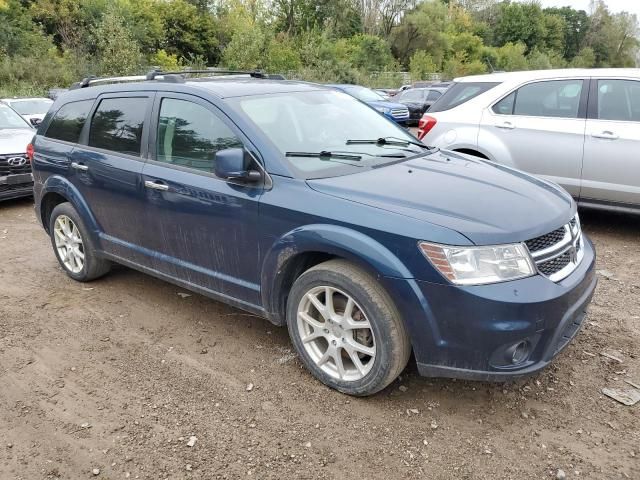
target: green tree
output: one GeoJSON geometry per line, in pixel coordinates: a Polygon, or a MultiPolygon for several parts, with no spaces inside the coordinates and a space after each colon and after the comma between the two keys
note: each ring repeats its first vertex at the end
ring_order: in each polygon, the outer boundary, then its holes
{"type": "Polygon", "coordinates": [[[136,73],[140,70],[142,58],[139,45],[133,37],[123,18],[115,7],[110,7],[105,13],[101,22],[96,30],[97,46],[98,59],[100,63],[100,73],[106,75],[123,75],[136,73]]]}
{"type": "Polygon", "coordinates": [[[506,2],[501,4],[499,21],[496,26],[495,39],[498,45],[504,45],[508,43],[521,43],[525,45],[527,51],[531,50],[536,47],[543,47],[546,34],[544,16],[538,3],[510,3],[506,2]]]}
{"type": "Polygon", "coordinates": [[[426,79],[428,74],[433,74],[439,72],[439,68],[435,63],[432,57],[425,50],[417,50],[412,56],[410,60],[410,71],[412,79],[417,80],[426,79]]]}

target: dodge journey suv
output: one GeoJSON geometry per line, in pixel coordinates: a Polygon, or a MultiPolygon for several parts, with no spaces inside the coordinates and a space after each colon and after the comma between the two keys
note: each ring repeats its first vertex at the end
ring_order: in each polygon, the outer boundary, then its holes
{"type": "Polygon", "coordinates": [[[536,372],[547,365],[578,333],[595,286],[593,245],[582,233],[575,202],[562,188],[521,172],[457,153],[427,148],[402,128],[345,93],[309,83],[267,80],[259,73],[233,78],[210,77],[188,78],[186,74],[153,72],[136,82],[113,83],[119,79],[87,79],[58,98],[41,125],[33,142],[34,193],[37,215],[50,237],[54,253],[67,275],[84,283],[106,274],[113,262],[125,265],[287,326],[298,356],[316,378],[335,389],[353,395],[368,395],[383,389],[399,375],[413,354],[422,375],[500,381],[536,372]]]}

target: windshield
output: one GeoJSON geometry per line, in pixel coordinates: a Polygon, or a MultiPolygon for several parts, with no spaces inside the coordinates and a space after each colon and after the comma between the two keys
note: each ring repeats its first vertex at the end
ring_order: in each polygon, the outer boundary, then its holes
{"type": "Polygon", "coordinates": [[[374,91],[365,87],[357,86],[351,86],[347,87],[343,87],[343,90],[352,96],[364,102],[377,101],[384,101],[384,99],[381,95],[374,91]]]}
{"type": "Polygon", "coordinates": [[[0,129],[28,128],[30,128],[30,126],[24,119],[8,106],[4,104],[0,103],[0,129]]]}
{"type": "Polygon", "coordinates": [[[347,140],[362,140],[392,137],[399,141],[417,142],[416,138],[379,113],[342,92],[330,90],[309,91],[241,97],[229,100],[258,127],[284,156],[289,152],[307,152],[311,153],[330,152],[337,154],[356,154],[362,156],[358,161],[330,158],[311,158],[288,155],[286,159],[299,176],[307,179],[343,175],[377,167],[426,152],[420,146],[412,145],[348,144],[347,140]]]}
{"type": "Polygon", "coordinates": [[[32,99],[28,100],[12,100],[8,102],[12,108],[20,114],[25,115],[46,114],[53,102],[53,101],[46,99],[32,99]]]}

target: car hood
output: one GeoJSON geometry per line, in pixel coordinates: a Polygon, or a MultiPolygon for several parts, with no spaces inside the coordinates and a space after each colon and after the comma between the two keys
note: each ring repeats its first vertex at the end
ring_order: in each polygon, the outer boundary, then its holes
{"type": "MultiPolygon", "coordinates": [[[[549,232],[568,222],[575,213],[575,203],[563,189],[549,182],[537,179],[523,172],[464,155],[446,151],[440,151],[427,156],[351,175],[307,181],[310,187],[324,194],[331,195],[455,230],[477,245],[485,245],[524,241],[549,232]]],[[[425,240],[429,240],[429,231],[425,229],[425,240]]]]}
{"type": "Polygon", "coordinates": [[[394,102],[380,101],[368,101],[370,102],[365,102],[370,106],[371,106],[375,108],[384,108],[393,109],[402,108],[402,109],[406,108],[406,106],[402,104],[394,102]]]}
{"type": "Polygon", "coordinates": [[[22,154],[26,153],[26,148],[35,134],[35,130],[28,128],[20,128],[18,129],[0,129],[0,154],[8,154],[17,153],[22,154]]]}

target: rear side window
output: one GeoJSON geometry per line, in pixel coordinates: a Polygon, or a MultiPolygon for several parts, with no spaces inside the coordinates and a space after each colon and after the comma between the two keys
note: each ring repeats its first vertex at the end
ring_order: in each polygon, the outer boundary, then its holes
{"type": "Polygon", "coordinates": [[[89,146],[131,155],[139,156],[141,152],[142,134],[148,99],[144,97],[134,97],[130,98],[112,98],[102,99],[91,120],[89,136],[89,146]]]}
{"type": "Polygon", "coordinates": [[[169,98],[164,98],[161,104],[158,127],[156,160],[163,162],[213,173],[215,168],[215,156],[218,151],[230,148],[243,147],[242,143],[217,115],[203,106],[189,101],[169,98]]]}
{"type": "Polygon", "coordinates": [[[640,82],[629,80],[598,80],[598,119],[618,121],[640,121],[640,82]]]}
{"type": "Polygon", "coordinates": [[[430,110],[430,112],[437,112],[449,110],[463,104],[500,84],[497,82],[460,82],[458,83],[454,83],[433,105],[430,110]]]}
{"type": "Polygon", "coordinates": [[[74,143],[78,142],[80,134],[94,102],[94,99],[74,102],[63,105],[54,116],[49,125],[44,135],[45,137],[74,143]]]}
{"type": "Polygon", "coordinates": [[[524,86],[517,90],[515,98],[515,104],[513,110],[513,115],[545,117],[572,118],[578,118],[578,114],[583,84],[583,80],[554,80],[532,83],[524,86]]]}

